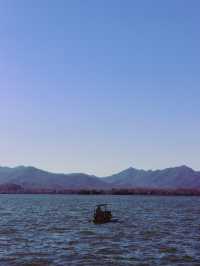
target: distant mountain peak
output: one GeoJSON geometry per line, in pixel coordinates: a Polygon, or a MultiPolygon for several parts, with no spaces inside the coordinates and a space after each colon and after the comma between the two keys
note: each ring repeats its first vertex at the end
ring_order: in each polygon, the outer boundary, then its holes
{"type": "Polygon", "coordinates": [[[128,171],[126,172],[131,171],[137,170],[136,169],[132,167],[128,167],[128,168],[120,172],[123,172],[128,171]]]}
{"type": "Polygon", "coordinates": [[[191,167],[189,167],[186,165],[180,165],[182,166],[178,166],[183,169],[188,169],[194,171],[191,167]]]}
{"type": "Polygon", "coordinates": [[[167,168],[175,171],[181,171],[192,172],[196,172],[194,170],[186,165],[180,165],[180,166],[169,168],[167,168]]]}

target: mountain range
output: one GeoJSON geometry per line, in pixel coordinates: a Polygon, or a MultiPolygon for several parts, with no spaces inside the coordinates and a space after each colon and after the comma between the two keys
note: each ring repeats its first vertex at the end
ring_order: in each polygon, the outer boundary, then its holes
{"type": "Polygon", "coordinates": [[[183,166],[167,168],[162,170],[144,170],[133,168],[132,167],[113,175],[105,177],[99,177],[82,173],[64,174],[58,174],[45,171],[32,167],[19,166],[14,168],[6,167],[0,167],[0,186],[5,186],[10,184],[22,187],[24,189],[57,189],[55,190],[68,189],[76,190],[83,189],[103,189],[105,190],[115,188],[138,188],[173,189],[185,188],[192,189],[200,189],[200,172],[183,165],[183,166]]]}

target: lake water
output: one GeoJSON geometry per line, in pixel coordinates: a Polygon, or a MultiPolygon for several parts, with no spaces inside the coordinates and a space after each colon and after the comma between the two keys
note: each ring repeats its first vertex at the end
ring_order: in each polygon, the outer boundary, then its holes
{"type": "Polygon", "coordinates": [[[200,265],[200,197],[170,197],[148,196],[106,196],[48,195],[0,195],[0,266],[43,266],[50,265],[54,266],[79,265],[152,265],[200,265]],[[94,206],[99,203],[111,203],[114,215],[120,218],[120,222],[101,225],[95,225],[89,222],[94,206]]]}

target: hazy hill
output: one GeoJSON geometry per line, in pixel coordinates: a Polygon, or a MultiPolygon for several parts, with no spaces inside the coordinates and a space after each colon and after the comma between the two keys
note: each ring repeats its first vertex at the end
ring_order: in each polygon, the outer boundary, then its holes
{"type": "Polygon", "coordinates": [[[21,167],[10,168],[0,167],[0,184],[6,183],[10,183],[20,185],[25,188],[36,189],[44,188],[47,189],[77,189],[86,188],[90,189],[95,188],[105,188],[109,185],[103,180],[96,177],[85,174],[80,173],[70,174],[58,174],[52,173],[45,171],[32,167],[28,167],[20,166],[21,167]]]}
{"type": "Polygon", "coordinates": [[[167,168],[163,170],[147,170],[149,171],[134,169],[136,168],[129,168],[119,173],[105,178],[106,181],[111,184],[115,187],[123,187],[127,188],[132,187],[165,188],[195,188],[200,187],[200,173],[186,166],[181,166],[179,167],[167,168]]]}
{"type": "Polygon", "coordinates": [[[200,173],[186,166],[175,167],[162,170],[150,170],[146,171],[133,168],[129,168],[121,172],[108,177],[101,178],[94,176],[81,173],[67,174],[58,174],[45,171],[32,167],[19,166],[14,168],[4,167],[0,167],[0,185],[5,184],[15,184],[27,189],[98,189],[123,188],[159,188],[161,189],[170,188],[174,189],[179,188],[200,188],[200,173]]]}

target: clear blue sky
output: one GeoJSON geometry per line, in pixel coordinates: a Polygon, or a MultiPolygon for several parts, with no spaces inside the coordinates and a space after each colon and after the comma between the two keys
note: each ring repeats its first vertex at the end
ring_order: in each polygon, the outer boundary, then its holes
{"type": "Polygon", "coordinates": [[[123,1],[115,0],[73,0],[69,1],[63,0],[0,0],[0,7],[0,164],[10,166],[23,165],[33,165],[47,170],[59,172],[85,172],[100,175],[107,175],[131,166],[147,169],[186,164],[196,169],[200,169],[200,33],[200,2],[196,0],[170,0],[166,1],[154,0],[123,1]]]}

